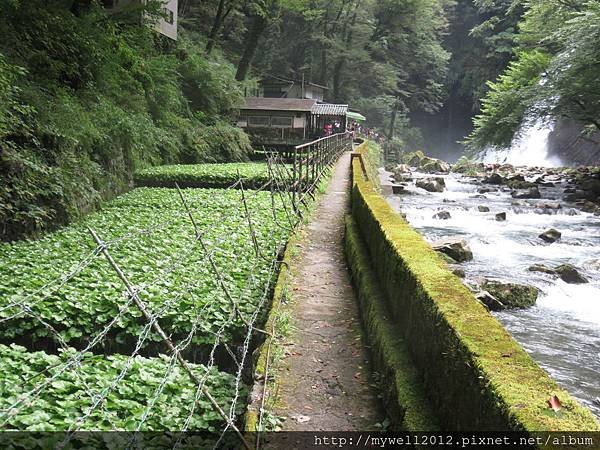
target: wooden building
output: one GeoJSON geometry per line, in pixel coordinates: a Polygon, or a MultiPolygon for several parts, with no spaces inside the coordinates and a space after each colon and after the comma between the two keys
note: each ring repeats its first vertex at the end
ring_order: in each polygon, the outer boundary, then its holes
{"type": "Polygon", "coordinates": [[[340,131],[346,128],[346,113],[349,106],[323,103],[319,103],[314,99],[259,97],[247,97],[244,104],[240,108],[240,113],[237,120],[237,125],[242,128],[250,137],[254,146],[264,146],[275,149],[280,149],[298,145],[321,137],[326,123],[339,123],[340,131]]]}

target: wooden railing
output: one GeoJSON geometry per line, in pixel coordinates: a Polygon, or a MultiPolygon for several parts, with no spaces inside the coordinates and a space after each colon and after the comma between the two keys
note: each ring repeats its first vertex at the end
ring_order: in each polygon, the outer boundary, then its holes
{"type": "Polygon", "coordinates": [[[326,169],[333,165],[340,155],[345,151],[352,149],[352,137],[350,133],[339,133],[333,135],[321,138],[314,141],[296,146],[293,151],[292,155],[292,187],[294,208],[297,208],[298,202],[302,202],[306,195],[312,195],[323,175],[326,169]]]}

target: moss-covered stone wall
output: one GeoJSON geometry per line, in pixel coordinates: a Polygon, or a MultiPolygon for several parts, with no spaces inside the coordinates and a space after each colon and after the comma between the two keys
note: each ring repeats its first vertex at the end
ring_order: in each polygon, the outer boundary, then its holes
{"type": "MultiPolygon", "coordinates": [[[[369,160],[360,156],[367,151],[366,145],[361,145],[352,160],[352,218],[368,255],[368,263],[375,276],[393,326],[399,332],[414,366],[419,373],[426,396],[435,411],[441,428],[447,430],[504,430],[529,431],[600,430],[600,425],[593,415],[556,384],[533,360],[448,268],[422,237],[405,222],[376,191],[366,176],[365,166],[369,160]],[[555,394],[562,403],[562,409],[555,413],[546,403],[555,394]]],[[[357,258],[349,258],[350,265],[356,264],[357,258]]]]}

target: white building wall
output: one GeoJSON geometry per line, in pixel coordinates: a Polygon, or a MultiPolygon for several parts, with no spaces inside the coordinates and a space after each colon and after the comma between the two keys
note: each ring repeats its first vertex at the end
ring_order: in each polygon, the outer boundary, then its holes
{"type": "Polygon", "coordinates": [[[165,12],[169,13],[168,14],[168,18],[166,20],[162,18],[157,23],[154,28],[160,33],[174,40],[177,40],[178,0],[165,0],[164,3],[165,12]]]}

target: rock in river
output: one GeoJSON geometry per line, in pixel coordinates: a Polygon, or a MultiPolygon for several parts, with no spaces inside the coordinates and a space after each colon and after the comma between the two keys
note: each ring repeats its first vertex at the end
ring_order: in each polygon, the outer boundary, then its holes
{"type": "Polygon", "coordinates": [[[417,181],[416,184],[417,187],[424,189],[429,192],[443,192],[445,187],[444,179],[440,177],[434,178],[425,178],[417,181]]]}
{"type": "Polygon", "coordinates": [[[556,274],[555,270],[546,266],[542,264],[534,264],[528,268],[528,271],[535,272],[540,272],[550,274],[556,274]]]}
{"type": "Polygon", "coordinates": [[[557,275],[565,282],[571,284],[581,284],[588,283],[588,281],[584,276],[580,274],[577,268],[570,264],[563,264],[558,266],[553,269],[546,266],[542,264],[534,264],[527,269],[530,271],[537,272],[541,272],[553,275],[557,275]]]}
{"type": "Polygon", "coordinates": [[[437,219],[446,220],[451,218],[451,216],[450,212],[446,211],[439,211],[439,212],[433,215],[432,218],[437,219]]]}
{"type": "Polygon", "coordinates": [[[561,238],[561,232],[555,229],[551,228],[550,228],[539,235],[538,237],[546,242],[550,243],[554,243],[555,242],[561,238]]]}
{"type": "Polygon", "coordinates": [[[503,308],[498,309],[513,308],[521,308],[533,306],[536,302],[538,295],[538,289],[532,286],[513,283],[505,283],[497,281],[486,280],[481,284],[481,288],[489,293],[494,298],[502,304],[503,308]]]}
{"type": "Polygon", "coordinates": [[[392,193],[395,194],[401,194],[405,193],[405,187],[401,185],[393,185],[391,186],[392,190],[392,193]]]}
{"type": "Polygon", "coordinates": [[[473,259],[473,254],[466,241],[459,238],[454,239],[448,239],[434,242],[432,246],[435,251],[442,253],[448,256],[457,262],[463,262],[468,261],[473,259]]]}
{"type": "Polygon", "coordinates": [[[569,264],[565,264],[555,267],[554,272],[558,274],[563,281],[570,284],[581,284],[588,283],[588,281],[585,277],[581,275],[575,267],[569,264]]]}
{"type": "Polygon", "coordinates": [[[505,213],[507,212],[500,212],[502,213],[497,213],[495,216],[496,221],[506,221],[507,214],[505,213]]]}
{"type": "Polygon", "coordinates": [[[495,311],[502,310],[506,307],[497,299],[488,292],[486,291],[481,291],[476,293],[475,292],[475,297],[485,306],[490,310],[495,311]]]}
{"type": "Polygon", "coordinates": [[[502,184],[505,182],[505,178],[500,175],[500,174],[497,173],[493,173],[483,179],[483,183],[490,184],[502,184]]]}
{"type": "Polygon", "coordinates": [[[421,171],[427,173],[449,173],[451,168],[450,164],[444,161],[435,158],[425,157],[420,162],[419,166],[421,171]]]}
{"type": "Polygon", "coordinates": [[[541,195],[539,190],[536,186],[532,188],[519,190],[513,190],[510,195],[514,198],[521,199],[528,199],[533,198],[537,199],[541,198],[541,195]]]}
{"type": "Polygon", "coordinates": [[[486,206],[482,205],[479,205],[478,207],[478,211],[481,212],[489,212],[490,210],[490,208],[486,206]]]}

